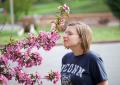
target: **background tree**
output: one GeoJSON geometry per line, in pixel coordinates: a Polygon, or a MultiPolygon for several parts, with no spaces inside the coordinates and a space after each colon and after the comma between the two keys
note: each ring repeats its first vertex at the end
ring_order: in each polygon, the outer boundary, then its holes
{"type": "Polygon", "coordinates": [[[120,20],[120,5],[119,7],[120,3],[120,0],[106,0],[107,5],[109,6],[112,12],[115,16],[117,18],[120,20]]]}
{"type": "MultiPolygon", "coordinates": [[[[27,15],[33,4],[36,0],[13,0],[14,2],[14,11],[16,21],[18,18],[18,16],[23,15],[27,15]]],[[[4,1],[6,2],[0,4],[0,7],[4,8],[8,13],[9,15],[10,13],[10,4],[9,0],[4,1]]]]}
{"type": "Polygon", "coordinates": [[[0,0],[0,3],[3,3],[7,0],[0,0]]]}

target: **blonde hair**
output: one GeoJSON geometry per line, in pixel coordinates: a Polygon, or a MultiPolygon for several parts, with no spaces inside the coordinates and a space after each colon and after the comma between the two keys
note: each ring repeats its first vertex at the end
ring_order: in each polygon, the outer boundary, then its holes
{"type": "Polygon", "coordinates": [[[90,45],[92,42],[92,31],[90,27],[86,24],[81,22],[71,22],[70,24],[69,22],[67,26],[73,26],[73,28],[75,28],[81,40],[81,48],[83,49],[83,53],[85,53],[90,49],[90,45]]]}

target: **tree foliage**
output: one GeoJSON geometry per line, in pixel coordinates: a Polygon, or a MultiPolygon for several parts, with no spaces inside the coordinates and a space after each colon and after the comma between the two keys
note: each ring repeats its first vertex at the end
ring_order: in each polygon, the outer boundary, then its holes
{"type": "MultiPolygon", "coordinates": [[[[21,14],[23,14],[27,15],[32,6],[32,4],[37,0],[13,0],[13,4],[15,17],[17,17],[21,14]]],[[[5,2],[0,5],[6,10],[9,15],[10,13],[10,0],[6,0],[5,2]]]]}
{"type": "Polygon", "coordinates": [[[117,18],[120,20],[120,0],[106,0],[107,5],[109,6],[112,12],[115,16],[117,18]]]}

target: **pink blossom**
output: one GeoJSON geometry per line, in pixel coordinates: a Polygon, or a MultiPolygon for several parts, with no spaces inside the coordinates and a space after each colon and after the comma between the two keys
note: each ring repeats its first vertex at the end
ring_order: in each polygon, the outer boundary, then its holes
{"type": "Polygon", "coordinates": [[[8,85],[8,80],[4,75],[0,74],[0,81],[2,81],[2,85],[8,85]]]}
{"type": "Polygon", "coordinates": [[[53,82],[55,84],[59,81],[60,77],[61,77],[59,72],[54,72],[55,78],[53,82]]]}
{"type": "Polygon", "coordinates": [[[2,54],[0,58],[1,64],[3,62],[6,66],[8,63],[8,59],[4,56],[2,54]]]}
{"type": "Polygon", "coordinates": [[[33,74],[36,78],[41,79],[40,74],[37,72],[36,72],[33,74]]]}
{"type": "Polygon", "coordinates": [[[25,56],[25,60],[26,60],[30,59],[30,56],[28,52],[27,52],[23,55],[25,56]]]}
{"type": "Polygon", "coordinates": [[[58,71],[56,72],[51,71],[47,76],[45,76],[46,79],[52,81],[53,81],[54,85],[55,84],[59,81],[60,77],[60,73],[58,71]]]}
{"type": "Polygon", "coordinates": [[[65,12],[69,13],[70,10],[69,6],[68,6],[65,4],[64,3],[63,8],[65,11],[65,12]]]}

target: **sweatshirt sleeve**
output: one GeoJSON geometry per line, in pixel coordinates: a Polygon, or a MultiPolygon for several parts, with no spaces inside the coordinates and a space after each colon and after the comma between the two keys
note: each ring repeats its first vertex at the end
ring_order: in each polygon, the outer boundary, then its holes
{"type": "Polygon", "coordinates": [[[93,59],[90,63],[90,73],[92,77],[93,82],[96,84],[97,84],[103,81],[108,80],[106,71],[105,70],[104,64],[102,59],[99,57],[97,57],[93,59]]]}

